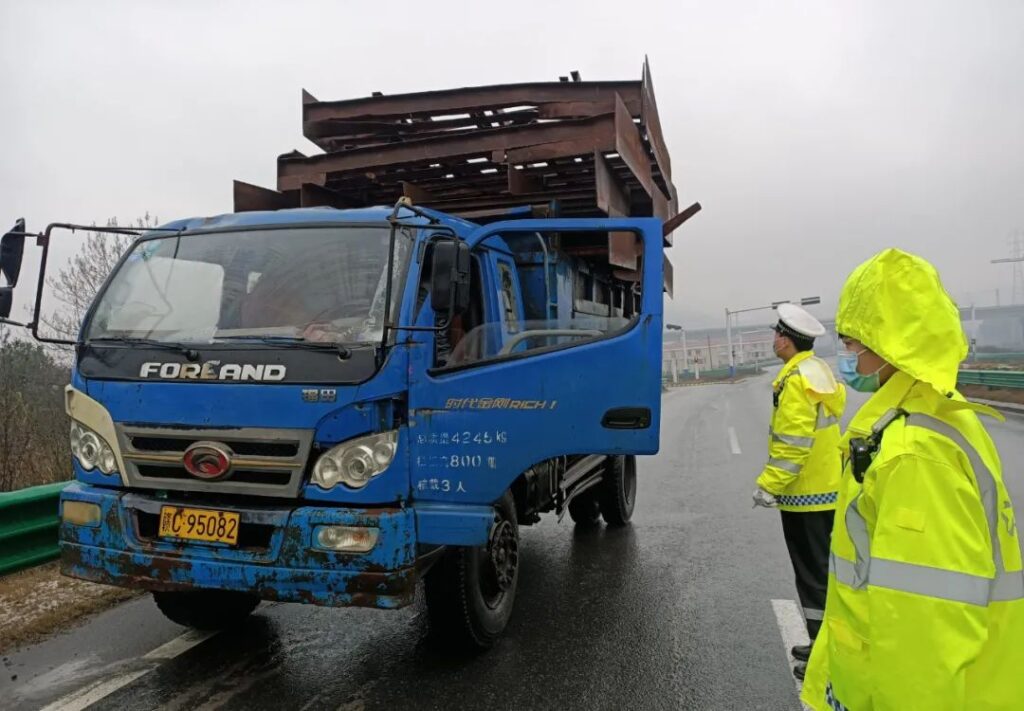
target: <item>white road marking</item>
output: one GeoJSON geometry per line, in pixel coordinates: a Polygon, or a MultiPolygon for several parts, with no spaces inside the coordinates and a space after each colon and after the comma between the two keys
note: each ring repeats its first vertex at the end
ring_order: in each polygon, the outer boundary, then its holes
{"type": "MultiPolygon", "coordinates": [[[[794,664],[790,656],[790,650],[793,646],[809,644],[809,638],[806,631],[806,627],[798,604],[792,600],[786,600],[772,599],[771,603],[781,635],[786,656],[791,668],[794,664]]],[[[798,698],[802,688],[801,682],[794,677],[798,698]]],[[[805,708],[801,703],[801,708],[805,708]]]]}
{"type": "Polygon", "coordinates": [[[152,670],[148,668],[115,676],[111,678],[99,680],[60,699],[43,708],[42,711],[81,711],[91,705],[133,682],[152,670]]]}
{"type": "Polygon", "coordinates": [[[205,641],[216,634],[216,631],[191,630],[142,656],[146,660],[168,660],[174,658],[205,641]]]}
{"type": "Polygon", "coordinates": [[[61,698],[46,706],[42,711],[80,711],[134,682],[158,667],[158,663],[172,659],[200,644],[215,635],[216,631],[206,631],[190,630],[142,656],[141,660],[148,663],[145,667],[98,680],[61,698]]]}
{"type": "Polygon", "coordinates": [[[735,428],[730,426],[728,430],[730,448],[733,455],[738,455],[742,454],[735,428]]]}

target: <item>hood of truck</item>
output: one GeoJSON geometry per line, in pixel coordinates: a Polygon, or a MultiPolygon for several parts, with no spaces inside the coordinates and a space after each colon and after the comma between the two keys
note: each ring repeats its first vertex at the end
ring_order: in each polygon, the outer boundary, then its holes
{"type": "MultiPolygon", "coordinates": [[[[118,475],[102,475],[97,469],[87,473],[75,462],[76,478],[90,484],[149,489],[309,499],[351,503],[384,503],[406,498],[409,490],[409,476],[405,461],[405,432],[399,434],[399,449],[390,468],[357,491],[339,485],[328,492],[308,483],[308,472],[318,456],[334,445],[366,435],[400,428],[405,389],[403,357],[391,358],[376,376],[359,385],[320,385],[296,383],[148,382],[89,379],[76,372],[71,386],[107,424],[101,434],[119,450],[118,475]],[[185,448],[196,442],[222,443],[254,467],[230,475],[222,481],[203,481],[188,476],[179,460],[185,448]],[[268,472],[262,480],[259,471],[268,472]]],[[[72,415],[85,425],[98,429],[92,419],[72,415]]]]}

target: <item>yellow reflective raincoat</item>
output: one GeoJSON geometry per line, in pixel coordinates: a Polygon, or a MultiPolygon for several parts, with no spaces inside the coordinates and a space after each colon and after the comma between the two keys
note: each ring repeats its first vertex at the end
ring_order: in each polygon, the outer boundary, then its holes
{"type": "Polygon", "coordinates": [[[773,411],[769,433],[769,460],[755,483],[761,488],[776,496],[781,510],[803,512],[830,510],[835,508],[841,469],[839,422],[845,406],[846,388],[837,382],[828,366],[808,350],[797,354],[784,365],[773,383],[773,411]]]}
{"type": "Polygon", "coordinates": [[[815,709],[965,711],[1024,709],[1024,579],[1013,508],[1004,485],[998,453],[978,417],[979,413],[1000,417],[992,410],[965,401],[955,390],[957,370],[967,351],[958,311],[943,288],[933,267],[919,258],[891,248],[855,269],[842,292],[837,319],[838,332],[860,341],[899,370],[859,410],[842,441],[845,448],[853,437],[868,438],[874,433],[878,449],[859,482],[848,461],[843,473],[832,541],[825,620],[810,659],[801,699],[815,709]]]}

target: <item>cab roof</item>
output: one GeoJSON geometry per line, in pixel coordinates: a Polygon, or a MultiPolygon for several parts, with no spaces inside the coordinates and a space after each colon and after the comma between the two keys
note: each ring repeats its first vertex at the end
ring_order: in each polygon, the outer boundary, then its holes
{"type": "MultiPolygon", "coordinates": [[[[328,207],[315,207],[229,213],[213,216],[184,218],[161,225],[160,229],[192,231],[218,230],[235,227],[248,228],[294,224],[337,223],[385,223],[393,212],[393,207],[375,206],[355,209],[339,209],[328,207]]],[[[398,214],[403,224],[424,225],[432,223],[451,228],[460,236],[465,236],[478,227],[476,223],[426,208],[417,208],[418,215],[407,209],[401,209],[398,214]]]]}

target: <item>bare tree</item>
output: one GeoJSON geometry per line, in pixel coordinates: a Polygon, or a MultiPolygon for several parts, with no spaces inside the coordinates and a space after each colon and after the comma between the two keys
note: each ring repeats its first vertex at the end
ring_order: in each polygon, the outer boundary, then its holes
{"type": "MultiPolygon", "coordinates": [[[[133,237],[109,233],[89,232],[82,247],[55,275],[47,279],[47,285],[61,306],[42,321],[58,337],[74,340],[77,336],[83,319],[96,294],[122,255],[133,241],[133,237]]],[[[155,227],[158,223],[157,217],[151,217],[148,210],[144,217],[138,218],[131,227],[141,229],[155,227]]],[[[106,223],[106,227],[119,227],[117,218],[109,218],[106,223]]]]}
{"type": "Polygon", "coordinates": [[[59,365],[39,346],[24,340],[16,340],[0,330],[0,491],[9,491],[17,488],[67,479],[70,475],[67,426],[63,411],[63,386],[68,380],[68,371],[59,365]]]}

